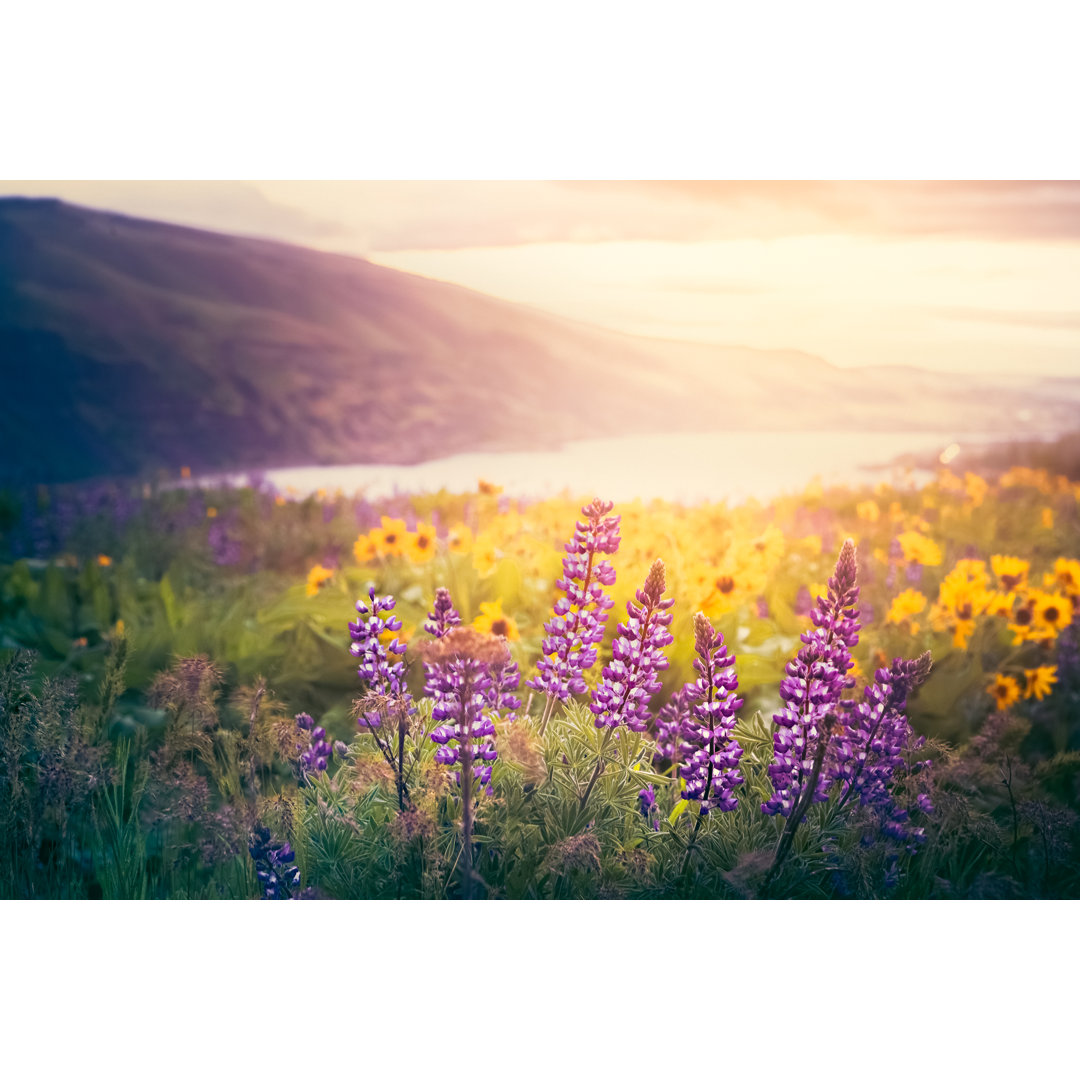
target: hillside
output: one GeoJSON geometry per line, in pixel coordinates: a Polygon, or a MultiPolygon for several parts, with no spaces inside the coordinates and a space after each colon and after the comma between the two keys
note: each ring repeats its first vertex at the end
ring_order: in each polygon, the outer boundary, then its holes
{"type": "Polygon", "coordinates": [[[978,387],[927,371],[839,370],[806,353],[703,346],[632,338],[578,324],[453,286],[383,268],[357,258],[124,217],[48,200],[0,199],[0,479],[63,480],[189,465],[194,470],[320,463],[415,462],[463,451],[549,447],[569,439],[641,431],[771,428],[953,428],[967,431],[1011,428],[1019,407],[1035,410],[1048,426],[1066,427],[1075,408],[1076,382],[978,387]]]}

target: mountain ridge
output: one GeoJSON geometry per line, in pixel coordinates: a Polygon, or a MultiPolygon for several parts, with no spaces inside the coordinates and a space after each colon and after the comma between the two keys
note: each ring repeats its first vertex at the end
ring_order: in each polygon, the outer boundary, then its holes
{"type": "Polygon", "coordinates": [[[1067,426],[1071,412],[1052,389],[980,393],[970,382],[918,369],[901,377],[873,368],[841,369],[798,349],[765,350],[633,337],[345,255],[88,209],[57,200],[0,199],[0,376],[4,421],[0,431],[0,477],[40,482],[188,467],[208,471],[305,464],[412,463],[466,451],[546,449],[589,436],[718,429],[809,428],[995,430],[1014,421],[1017,408],[1038,409],[1048,422],[1067,426]]]}

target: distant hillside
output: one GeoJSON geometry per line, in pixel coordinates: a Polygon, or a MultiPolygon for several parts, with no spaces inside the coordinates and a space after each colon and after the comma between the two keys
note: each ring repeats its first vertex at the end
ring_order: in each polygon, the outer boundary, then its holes
{"type": "Polygon", "coordinates": [[[467,450],[546,448],[570,439],[643,431],[810,427],[1012,429],[1018,407],[1034,408],[1049,426],[1070,427],[1080,383],[1057,379],[1053,385],[973,385],[923,371],[839,370],[805,353],[687,345],[625,337],[349,257],[124,217],[47,200],[0,199],[0,479],[61,480],[185,465],[197,470],[321,463],[381,462],[412,463],[467,450]]]}

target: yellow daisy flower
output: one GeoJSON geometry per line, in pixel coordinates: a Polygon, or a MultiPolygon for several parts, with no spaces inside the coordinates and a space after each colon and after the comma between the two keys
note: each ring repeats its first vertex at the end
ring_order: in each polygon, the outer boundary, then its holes
{"type": "Polygon", "coordinates": [[[433,525],[418,522],[416,532],[408,536],[406,548],[409,559],[414,563],[420,564],[428,562],[433,558],[436,552],[436,531],[433,525]]]}
{"type": "Polygon", "coordinates": [[[311,568],[308,574],[306,586],[306,595],[310,597],[316,595],[319,591],[322,585],[333,576],[334,571],[319,564],[311,568]]]}
{"type": "Polygon", "coordinates": [[[504,637],[510,641],[516,641],[521,638],[515,621],[503,612],[501,599],[492,602],[485,602],[480,604],[480,612],[472,623],[473,628],[482,632],[504,637]]]}
{"type": "Polygon", "coordinates": [[[449,551],[457,553],[466,554],[472,549],[474,539],[472,529],[467,525],[463,523],[454,526],[449,530],[446,543],[449,551]]]}
{"type": "Polygon", "coordinates": [[[1043,665],[1033,669],[1024,669],[1024,675],[1025,681],[1024,698],[1028,699],[1033,696],[1040,701],[1052,692],[1052,687],[1057,681],[1057,667],[1043,665]]]}
{"type": "Polygon", "coordinates": [[[353,552],[358,563],[366,563],[374,560],[378,555],[378,549],[372,537],[367,534],[361,534],[354,543],[353,552]]]}
{"type": "Polygon", "coordinates": [[[1003,711],[1020,699],[1020,688],[1014,677],[997,674],[988,691],[995,700],[995,706],[998,711],[1003,711]]]}
{"type": "Polygon", "coordinates": [[[1055,561],[1053,573],[1044,574],[1044,585],[1048,588],[1056,586],[1072,597],[1080,593],[1080,560],[1063,558],[1059,558],[1055,561]]]}
{"type": "Polygon", "coordinates": [[[486,536],[481,536],[476,542],[473,548],[473,566],[482,577],[490,574],[496,569],[498,562],[495,546],[492,540],[486,536]]]}
{"type": "Polygon", "coordinates": [[[878,504],[873,500],[867,500],[856,504],[856,512],[859,520],[871,525],[875,524],[879,521],[881,514],[878,504]]]}
{"type": "Polygon", "coordinates": [[[942,553],[940,548],[934,541],[920,533],[910,530],[899,535],[898,539],[903,552],[904,561],[918,563],[924,566],[937,566],[942,564],[942,553]]]}
{"type": "Polygon", "coordinates": [[[1030,566],[1029,561],[1010,556],[994,555],[991,559],[991,565],[994,573],[998,578],[1002,589],[1007,593],[1011,593],[1021,589],[1026,588],[1030,566]]]}
{"type": "Polygon", "coordinates": [[[383,516],[381,520],[381,526],[371,530],[370,537],[378,554],[384,556],[394,556],[402,554],[406,547],[408,531],[405,521],[401,519],[393,519],[383,516]]]}
{"type": "Polygon", "coordinates": [[[926,607],[927,601],[926,597],[916,590],[909,588],[894,598],[885,619],[886,623],[900,624],[923,611],[926,607]]]}

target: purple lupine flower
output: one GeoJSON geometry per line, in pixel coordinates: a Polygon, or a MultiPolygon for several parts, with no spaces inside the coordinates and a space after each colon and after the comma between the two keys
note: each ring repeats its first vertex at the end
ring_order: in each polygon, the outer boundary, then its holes
{"type": "Polygon", "coordinates": [[[296,714],[295,721],[301,734],[307,736],[306,747],[303,742],[297,743],[301,773],[305,775],[313,772],[326,771],[334,753],[334,746],[330,743],[324,728],[315,726],[313,718],[307,713],[296,714]]]}
{"type": "Polygon", "coordinates": [[[654,786],[651,784],[638,792],[639,811],[651,826],[654,831],[659,831],[660,827],[656,803],[656,794],[654,786]]]}
{"type": "Polygon", "coordinates": [[[441,638],[454,627],[460,625],[461,621],[460,615],[455,608],[449,590],[440,586],[436,591],[434,600],[433,611],[429,613],[428,620],[424,625],[425,631],[437,638],[441,638]]]}
{"type": "MultiPolygon", "coordinates": [[[[493,666],[508,662],[509,652],[504,641],[468,628],[454,628],[441,638],[424,646],[426,680],[424,689],[435,699],[432,716],[438,725],[429,736],[439,746],[434,759],[445,766],[459,765],[481,784],[489,784],[491,776],[491,762],[498,758],[494,742],[495,730],[491,719],[484,715],[494,683],[491,673],[493,666]]],[[[462,784],[462,775],[459,771],[455,778],[462,784]]]]}
{"type": "MultiPolygon", "coordinates": [[[[855,545],[850,539],[845,542],[836,565],[835,575],[829,579],[826,597],[817,597],[816,607],[809,613],[814,627],[801,635],[803,646],[785,668],[786,676],[780,683],[781,710],[773,716],[774,762],[767,768],[775,790],[773,796],[761,806],[764,813],[789,817],[811,773],[821,740],[828,739],[831,728],[836,723],[843,692],[856,682],[847,672],[854,664],[849,651],[857,643],[859,626],[854,614],[858,599],[855,545]]],[[[812,801],[824,801],[829,781],[829,769],[821,767],[812,801]]]]}
{"type": "MultiPolygon", "coordinates": [[[[368,590],[369,602],[357,601],[356,609],[360,615],[368,617],[348,624],[352,642],[350,650],[360,661],[357,671],[358,676],[366,685],[369,696],[390,698],[407,716],[415,712],[415,705],[406,684],[404,662],[397,658],[405,654],[407,647],[404,641],[394,640],[385,645],[380,639],[386,631],[395,632],[402,628],[401,620],[393,615],[383,616],[394,608],[395,600],[392,596],[376,597],[374,584],[368,590]]],[[[381,725],[382,710],[374,708],[363,711],[357,721],[361,728],[375,729],[381,725]]]]}
{"type": "Polygon", "coordinates": [[[699,611],[694,620],[696,658],[693,663],[699,678],[686,686],[688,699],[692,702],[690,718],[684,720],[681,731],[684,763],[678,773],[686,782],[683,798],[699,802],[701,816],[714,809],[725,811],[734,810],[739,804],[732,790],[744,780],[737,767],[743,751],[733,736],[737,711],[743,702],[736,696],[738,683],[734,668],[735,656],[727,652],[722,634],[715,630],[707,617],[699,611]]]}
{"type": "Polygon", "coordinates": [[[548,711],[555,699],[565,700],[572,694],[585,693],[587,688],[582,673],[595,663],[598,645],[602,641],[607,614],[614,602],[602,591],[615,583],[615,571],[608,560],[596,559],[598,554],[615,554],[619,545],[619,516],[608,516],[614,503],[597,499],[581,509],[586,521],[577,522],[573,539],[565,545],[566,555],[563,560],[563,576],[555,583],[566,595],[555,602],[553,617],[545,623],[546,636],[542,643],[543,655],[537,664],[537,673],[526,685],[549,696],[548,711]]]}
{"type": "Polygon", "coordinates": [[[474,882],[472,832],[474,807],[473,784],[489,785],[497,753],[494,743],[495,730],[490,718],[483,714],[493,682],[490,670],[509,661],[509,651],[504,639],[482,633],[472,628],[456,627],[441,638],[425,642],[420,646],[428,673],[427,689],[437,695],[432,717],[440,724],[429,736],[438,746],[434,760],[449,766],[458,766],[455,778],[461,789],[462,819],[462,897],[471,899],[474,882]]]}
{"type": "Polygon", "coordinates": [[[674,640],[668,629],[673,617],[670,610],[675,600],[662,598],[666,586],[664,562],[658,558],[651,568],[643,587],[635,592],[636,600],[627,603],[628,619],[619,625],[613,645],[613,660],[602,670],[602,677],[594,692],[590,705],[596,728],[614,728],[622,724],[637,732],[645,731],[650,717],[648,706],[652,696],[662,687],[657,674],[668,667],[668,661],[662,650],[674,640]]]}
{"type": "Polygon", "coordinates": [[[487,693],[487,705],[494,712],[501,714],[512,714],[521,708],[521,699],[514,693],[520,685],[520,671],[517,663],[511,659],[506,662],[493,665],[491,672],[492,684],[487,693]]]}
{"type": "Polygon", "coordinates": [[[766,596],[758,596],[756,602],[756,613],[758,618],[765,619],[770,618],[770,608],[766,596]]]}
{"type": "Polygon", "coordinates": [[[252,833],[249,844],[249,852],[255,864],[257,877],[264,899],[291,899],[291,891],[300,885],[300,872],[295,863],[295,855],[288,842],[276,847],[272,840],[270,829],[259,824],[252,833]]]}
{"type": "MultiPolygon", "coordinates": [[[[864,688],[864,701],[851,704],[833,742],[834,756],[830,764],[830,780],[839,783],[840,805],[857,798],[860,806],[876,808],[885,836],[906,845],[911,853],[924,837],[924,829],[909,827],[909,812],[896,805],[890,786],[896,772],[905,766],[905,753],[922,745],[925,739],[913,739],[913,732],[905,714],[908,695],[925,681],[933,665],[928,652],[914,660],[894,659],[890,667],[877,669],[874,680],[864,688]]],[[[932,813],[933,807],[928,795],[921,793],[916,799],[916,805],[923,813],[932,813]]]]}
{"type": "Polygon", "coordinates": [[[673,762],[680,760],[680,739],[683,722],[690,717],[690,701],[688,695],[689,684],[674,692],[668,702],[660,708],[655,724],[656,728],[656,736],[657,756],[673,762]]]}

